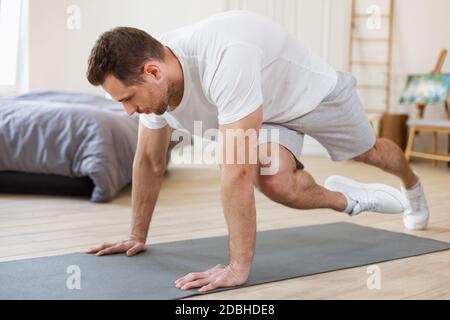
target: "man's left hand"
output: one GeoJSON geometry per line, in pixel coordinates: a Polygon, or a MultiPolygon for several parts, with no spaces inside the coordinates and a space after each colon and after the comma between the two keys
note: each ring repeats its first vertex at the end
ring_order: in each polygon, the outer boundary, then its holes
{"type": "Polygon", "coordinates": [[[200,288],[198,292],[204,292],[219,288],[238,286],[247,282],[250,270],[250,267],[240,268],[235,267],[230,264],[226,266],[220,264],[206,271],[190,273],[183,277],[182,277],[175,281],[175,286],[182,290],[186,290],[194,288],[200,288]]]}

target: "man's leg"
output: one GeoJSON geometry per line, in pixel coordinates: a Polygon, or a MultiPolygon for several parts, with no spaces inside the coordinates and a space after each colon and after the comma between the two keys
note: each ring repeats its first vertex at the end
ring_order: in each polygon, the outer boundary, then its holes
{"type": "Polygon", "coordinates": [[[355,158],[355,160],[363,162],[367,164],[375,166],[398,177],[402,180],[404,187],[404,193],[407,198],[409,203],[409,207],[404,213],[403,221],[407,228],[413,230],[422,230],[427,227],[430,216],[424,191],[419,179],[414,173],[405,158],[402,151],[396,144],[389,140],[385,139],[378,139],[374,147],[367,152],[355,158]]]}
{"type": "MultiPolygon", "coordinates": [[[[271,147],[279,148],[279,155],[278,159],[272,159],[272,161],[279,161],[278,165],[279,171],[273,175],[260,175],[261,164],[255,167],[254,180],[254,184],[258,189],[272,200],[292,208],[301,209],[329,208],[338,211],[344,211],[348,205],[345,196],[338,192],[332,192],[320,186],[316,183],[311,175],[303,170],[297,168],[296,161],[291,153],[281,145],[268,143],[260,146],[260,154],[271,156],[269,151],[271,147]]],[[[275,165],[273,162],[265,166],[275,165]]]]}
{"type": "Polygon", "coordinates": [[[297,164],[293,155],[284,147],[275,143],[265,143],[259,147],[260,150],[259,155],[260,163],[267,163],[267,159],[263,159],[266,154],[271,161],[267,166],[273,166],[278,167],[276,174],[270,175],[262,175],[261,170],[262,164],[255,166],[254,179],[254,184],[258,189],[272,200],[289,207],[299,209],[307,209],[328,208],[354,215],[364,211],[371,211],[383,213],[399,213],[403,211],[405,207],[404,203],[398,199],[403,199],[403,195],[397,190],[391,187],[383,185],[377,185],[375,188],[369,185],[343,186],[339,184],[336,189],[330,188],[324,188],[315,183],[311,175],[303,170],[297,168],[297,164]],[[272,159],[269,151],[277,147],[279,156],[272,159]],[[278,164],[274,164],[273,161],[278,161],[278,164]]]}
{"type": "Polygon", "coordinates": [[[387,139],[380,138],[382,139],[377,139],[375,146],[367,152],[355,158],[354,160],[368,164],[379,168],[400,178],[402,181],[406,189],[413,187],[419,180],[412,170],[409,164],[406,160],[402,151],[395,143],[387,139]]]}

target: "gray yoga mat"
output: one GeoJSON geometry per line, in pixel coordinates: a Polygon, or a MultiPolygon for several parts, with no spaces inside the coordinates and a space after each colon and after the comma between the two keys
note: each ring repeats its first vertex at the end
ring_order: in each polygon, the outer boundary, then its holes
{"type": "MultiPolygon", "coordinates": [[[[0,299],[175,299],[198,294],[196,290],[182,291],[174,287],[173,281],[191,271],[203,271],[219,263],[227,264],[228,249],[227,236],[217,237],[151,245],[148,251],[135,257],[116,255],[101,257],[80,253],[0,263],[0,299]],[[67,289],[66,282],[71,275],[67,273],[67,268],[72,265],[78,266],[81,274],[81,289],[67,289]]],[[[257,243],[254,264],[247,286],[366,265],[450,249],[450,243],[443,242],[346,223],[328,224],[259,232],[257,236],[257,243]]]]}

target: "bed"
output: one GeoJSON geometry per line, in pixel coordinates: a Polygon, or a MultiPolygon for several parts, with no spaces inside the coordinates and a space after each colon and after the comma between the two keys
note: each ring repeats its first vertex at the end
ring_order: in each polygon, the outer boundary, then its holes
{"type": "Polygon", "coordinates": [[[71,92],[43,91],[36,91],[0,100],[0,192],[88,195],[93,202],[107,202],[114,198],[122,189],[130,183],[132,175],[132,164],[137,142],[138,116],[129,117],[117,102],[95,95],[71,92]]]}

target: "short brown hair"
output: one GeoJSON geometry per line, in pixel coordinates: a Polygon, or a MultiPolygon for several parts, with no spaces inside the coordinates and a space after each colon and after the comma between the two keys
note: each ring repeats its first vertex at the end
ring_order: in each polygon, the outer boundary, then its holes
{"type": "Polygon", "coordinates": [[[151,59],[163,61],[165,53],[163,45],[157,40],[144,31],[135,28],[127,27],[118,27],[102,34],[97,41],[90,54],[88,62],[87,78],[90,83],[95,86],[101,85],[109,74],[113,75],[127,85],[142,83],[142,76],[144,64],[151,59]]]}

